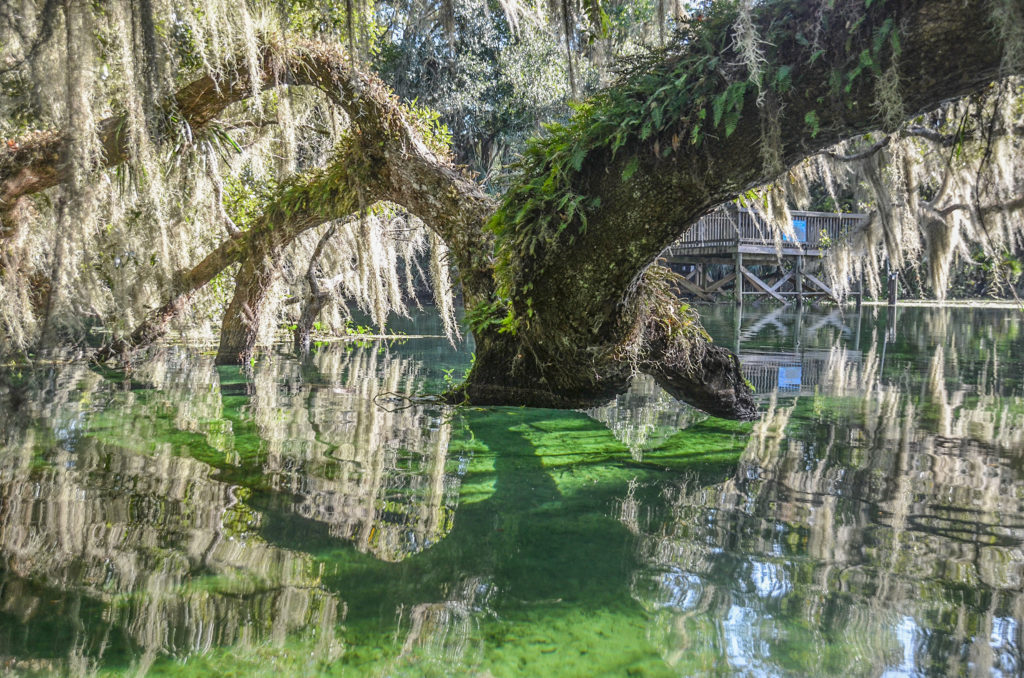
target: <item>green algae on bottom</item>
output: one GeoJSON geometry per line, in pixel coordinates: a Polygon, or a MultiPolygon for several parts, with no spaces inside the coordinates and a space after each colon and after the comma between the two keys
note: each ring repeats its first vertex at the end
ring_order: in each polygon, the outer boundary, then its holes
{"type": "Polygon", "coordinates": [[[467,360],[443,344],[416,340],[386,351],[323,349],[305,363],[279,356],[259,362],[249,374],[179,350],[116,381],[81,364],[16,377],[19,400],[5,399],[0,444],[0,670],[17,675],[369,675],[414,676],[765,675],[1014,674],[1021,665],[1024,493],[1021,317],[989,312],[903,310],[895,334],[873,328],[856,338],[830,315],[794,317],[754,338],[779,355],[796,332],[803,343],[784,358],[802,369],[800,388],[761,392],[763,420],[742,425],[675,410],[648,385],[604,410],[586,413],[514,408],[450,410],[423,404],[390,412],[373,404],[379,391],[417,393],[442,383],[443,371],[467,360]]]}

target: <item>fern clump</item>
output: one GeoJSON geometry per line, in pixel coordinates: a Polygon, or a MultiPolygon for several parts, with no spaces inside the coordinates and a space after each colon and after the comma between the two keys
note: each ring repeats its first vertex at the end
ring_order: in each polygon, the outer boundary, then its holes
{"type": "MultiPolygon", "coordinates": [[[[534,316],[531,280],[559,261],[556,244],[570,245],[587,230],[589,217],[601,206],[601,198],[589,188],[613,166],[623,183],[632,181],[640,168],[682,153],[700,153],[709,138],[728,138],[735,134],[746,109],[756,105],[760,122],[759,145],[765,175],[778,175],[786,170],[780,123],[782,103],[802,72],[828,73],[837,100],[849,94],[870,73],[877,80],[878,105],[886,118],[902,117],[897,60],[900,47],[894,20],[880,15],[875,26],[865,10],[855,16],[834,16],[832,3],[782,0],[758,7],[746,0],[711,3],[708,13],[685,22],[667,49],[652,50],[623,64],[617,83],[578,107],[567,122],[546,126],[546,134],[530,143],[517,167],[518,176],[489,225],[497,236],[497,297],[504,315],[503,330],[517,332],[534,316]],[[830,56],[836,63],[824,64],[827,45],[819,44],[820,36],[837,20],[849,24],[849,40],[830,56]],[[794,19],[788,24],[764,20],[769,14],[794,19]],[[870,36],[866,48],[854,36],[870,36]]],[[[813,137],[819,132],[820,115],[813,109],[804,116],[813,137]]]]}

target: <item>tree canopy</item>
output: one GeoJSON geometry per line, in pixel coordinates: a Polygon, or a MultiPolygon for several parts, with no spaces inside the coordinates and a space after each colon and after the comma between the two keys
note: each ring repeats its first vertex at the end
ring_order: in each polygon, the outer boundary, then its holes
{"type": "Polygon", "coordinates": [[[22,10],[0,13],[0,132],[6,139],[0,153],[0,327],[9,351],[88,340],[101,345],[98,359],[120,357],[163,336],[172,323],[201,334],[220,320],[218,360],[242,361],[289,316],[301,342],[325,308],[343,323],[346,297],[366,309],[380,327],[413,299],[415,278],[429,278],[450,335],[457,335],[451,281],[459,281],[478,352],[473,371],[457,395],[477,402],[579,407],[618,392],[635,371],[649,372],[672,394],[719,415],[747,418],[755,412],[734,355],[709,341],[695,313],[672,296],[672,273],[653,263],[662,250],[711,208],[739,197],[787,228],[787,203],[806,201],[812,182],[831,192],[853,170],[873,215],[865,228],[836,246],[832,266],[837,281],[863,271],[876,281],[880,253],[895,261],[927,251],[933,286],[941,295],[953,254],[976,246],[992,256],[1020,244],[1022,104],[1019,74],[1024,66],[1024,3],[1020,0],[727,0],[693,5],[569,2],[547,6],[447,2],[423,7],[413,4],[165,2],[25,0],[22,10]],[[560,119],[523,146],[522,139],[549,115],[560,119]],[[599,87],[564,115],[564,102],[599,87]],[[568,51],[563,65],[551,58],[560,44],[568,51]],[[523,71],[541,64],[536,81],[523,71]]]}

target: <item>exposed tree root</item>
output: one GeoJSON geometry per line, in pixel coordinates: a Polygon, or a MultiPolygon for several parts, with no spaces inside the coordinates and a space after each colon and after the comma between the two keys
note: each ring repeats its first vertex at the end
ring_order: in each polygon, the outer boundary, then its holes
{"type": "Polygon", "coordinates": [[[704,342],[703,338],[689,341],[687,350],[695,352],[700,356],[696,361],[680,353],[674,346],[663,325],[654,324],[648,337],[649,352],[642,369],[654,377],[658,384],[674,397],[718,417],[742,420],[752,420],[757,418],[757,409],[752,397],[753,393],[742,374],[738,357],[721,346],[706,344],[695,350],[693,341],[704,342]]]}

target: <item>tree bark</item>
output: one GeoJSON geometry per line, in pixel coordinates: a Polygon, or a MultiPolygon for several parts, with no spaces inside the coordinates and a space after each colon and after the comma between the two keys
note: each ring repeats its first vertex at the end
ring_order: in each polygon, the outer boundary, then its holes
{"type": "Polygon", "coordinates": [[[307,284],[309,288],[308,293],[303,300],[301,311],[293,333],[294,345],[294,350],[297,355],[305,355],[309,352],[311,341],[311,333],[315,323],[331,294],[331,289],[323,290],[318,280],[318,273],[320,266],[320,259],[326,246],[336,233],[336,225],[332,224],[322,235],[312,253],[307,269],[306,276],[307,284]]]}
{"type": "Polygon", "coordinates": [[[293,333],[294,350],[297,355],[303,356],[309,353],[311,345],[311,334],[317,320],[327,301],[327,294],[310,294],[303,305],[300,315],[293,333]]]}
{"type": "Polygon", "coordinates": [[[278,266],[276,252],[248,256],[241,266],[235,277],[235,291],[224,316],[221,327],[219,348],[216,358],[216,364],[244,364],[250,361],[257,342],[267,293],[274,283],[278,266]]]}

